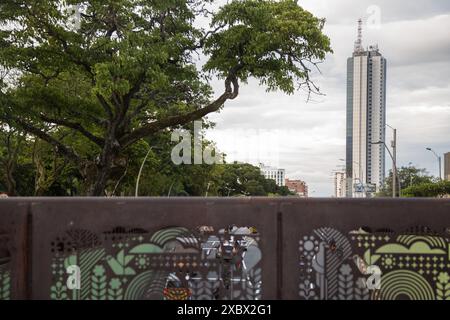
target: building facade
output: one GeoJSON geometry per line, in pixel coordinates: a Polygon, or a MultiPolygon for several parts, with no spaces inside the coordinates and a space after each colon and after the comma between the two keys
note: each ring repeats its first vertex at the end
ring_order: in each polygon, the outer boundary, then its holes
{"type": "Polygon", "coordinates": [[[444,154],[444,179],[448,181],[450,181],[450,152],[444,154]]]}
{"type": "Polygon", "coordinates": [[[346,188],[348,197],[356,197],[365,194],[364,189],[369,185],[375,186],[378,192],[383,185],[385,178],[385,146],[381,144],[373,144],[379,142],[385,142],[386,138],[386,87],[387,65],[386,59],[381,54],[377,46],[370,46],[367,50],[362,47],[362,20],[359,21],[358,37],[352,57],[348,59],[347,70],[347,125],[346,148],[346,188]]]}
{"type": "Polygon", "coordinates": [[[344,172],[335,172],[334,180],[335,186],[335,197],[338,198],[345,198],[346,196],[346,173],[344,172]]]}
{"type": "Polygon", "coordinates": [[[299,180],[292,180],[286,179],[285,184],[287,188],[298,196],[303,198],[307,198],[308,196],[308,187],[306,183],[306,182],[299,180]]]}
{"type": "Polygon", "coordinates": [[[263,165],[265,164],[260,164],[260,168],[261,172],[264,176],[266,179],[270,179],[275,181],[277,185],[281,187],[286,185],[285,184],[285,178],[286,176],[285,169],[280,169],[273,167],[263,165]]]}

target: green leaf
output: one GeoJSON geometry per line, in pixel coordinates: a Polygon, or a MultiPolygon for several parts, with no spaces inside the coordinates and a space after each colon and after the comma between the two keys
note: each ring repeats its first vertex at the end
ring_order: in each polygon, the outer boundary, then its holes
{"type": "Polygon", "coordinates": [[[123,266],[125,266],[124,251],[125,250],[121,250],[117,255],[117,259],[118,263],[119,263],[123,266]]]}

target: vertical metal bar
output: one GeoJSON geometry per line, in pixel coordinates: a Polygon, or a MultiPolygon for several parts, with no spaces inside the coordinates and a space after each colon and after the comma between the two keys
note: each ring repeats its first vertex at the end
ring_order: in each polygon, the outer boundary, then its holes
{"type": "Polygon", "coordinates": [[[33,204],[29,203],[27,205],[27,213],[25,222],[26,224],[25,230],[24,253],[24,265],[23,270],[25,289],[25,296],[27,300],[31,300],[33,297],[32,290],[32,286],[33,280],[32,282],[33,260],[33,230],[32,226],[33,220],[33,215],[31,205],[33,204]]]}
{"type": "Polygon", "coordinates": [[[396,191],[397,185],[397,167],[396,163],[397,155],[396,147],[397,143],[397,131],[398,130],[394,129],[394,136],[392,145],[393,151],[393,198],[396,198],[397,196],[397,189],[396,191]]]}
{"type": "Polygon", "coordinates": [[[277,299],[279,300],[283,299],[283,243],[283,221],[282,219],[283,215],[281,211],[280,210],[277,214],[277,252],[276,256],[277,262],[276,260],[277,270],[277,299]]]}

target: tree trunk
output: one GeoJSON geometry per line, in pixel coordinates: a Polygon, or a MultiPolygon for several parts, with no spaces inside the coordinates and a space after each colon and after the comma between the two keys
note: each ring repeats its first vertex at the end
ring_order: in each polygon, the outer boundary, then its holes
{"type": "Polygon", "coordinates": [[[8,164],[6,171],[5,178],[6,176],[7,188],[7,192],[9,196],[15,196],[17,195],[16,186],[16,182],[13,176],[14,169],[14,165],[9,166],[8,164]]]}
{"type": "Polygon", "coordinates": [[[101,197],[106,195],[105,191],[107,186],[108,180],[110,176],[113,164],[116,157],[116,149],[114,145],[114,142],[110,140],[111,141],[107,142],[104,148],[98,165],[97,166],[97,171],[94,183],[92,185],[88,194],[88,196],[95,197],[101,197]]]}
{"type": "Polygon", "coordinates": [[[105,196],[105,192],[107,185],[111,170],[111,166],[101,166],[103,167],[99,167],[94,184],[92,186],[90,191],[88,195],[92,197],[100,197],[105,196]]]}
{"type": "Polygon", "coordinates": [[[9,134],[6,143],[8,151],[8,160],[7,158],[4,164],[5,168],[5,177],[7,185],[7,192],[9,196],[17,196],[16,185],[17,187],[16,181],[14,178],[14,173],[16,168],[18,156],[18,152],[20,147],[20,142],[19,140],[13,149],[13,135],[9,134]]]}

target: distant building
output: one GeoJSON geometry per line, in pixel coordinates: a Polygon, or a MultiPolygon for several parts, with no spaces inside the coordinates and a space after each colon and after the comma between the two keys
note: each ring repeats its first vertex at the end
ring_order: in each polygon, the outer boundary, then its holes
{"type": "Polygon", "coordinates": [[[264,175],[266,179],[270,179],[275,181],[277,185],[281,187],[286,185],[285,184],[285,175],[286,177],[285,169],[280,169],[272,167],[266,166],[264,164],[260,164],[260,169],[262,174],[264,175]]]}
{"type": "Polygon", "coordinates": [[[444,155],[444,179],[448,181],[450,181],[450,152],[449,152],[444,155]]]}
{"type": "Polygon", "coordinates": [[[359,197],[361,192],[356,186],[365,186],[369,185],[376,186],[377,191],[383,186],[385,178],[385,146],[379,142],[386,142],[386,84],[387,64],[386,60],[381,54],[377,46],[370,46],[367,51],[362,44],[362,20],[359,21],[358,37],[352,57],[348,59],[347,76],[347,142],[346,151],[347,197],[359,197]]]}
{"type": "Polygon", "coordinates": [[[335,175],[334,179],[335,187],[335,197],[338,198],[345,198],[346,196],[346,173],[344,172],[336,172],[335,175]]]}
{"type": "Polygon", "coordinates": [[[292,180],[286,179],[285,184],[288,189],[292,192],[297,194],[297,195],[301,197],[306,198],[308,197],[308,187],[306,183],[306,182],[299,180],[292,180]]]}

